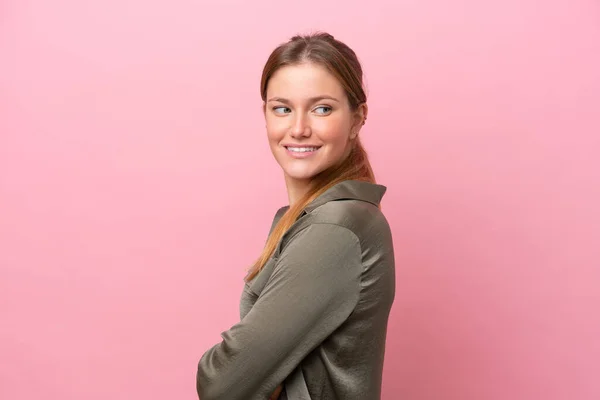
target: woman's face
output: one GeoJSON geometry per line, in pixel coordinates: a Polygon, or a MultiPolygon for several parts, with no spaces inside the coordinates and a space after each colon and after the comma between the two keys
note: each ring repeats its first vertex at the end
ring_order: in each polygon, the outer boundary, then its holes
{"type": "Polygon", "coordinates": [[[337,79],[324,68],[316,64],[306,63],[298,65],[282,67],[274,73],[269,81],[267,89],[267,97],[264,108],[267,132],[270,148],[275,158],[284,171],[286,178],[296,181],[308,182],[317,174],[341,162],[349,153],[366,110],[366,104],[356,112],[351,111],[345,91],[337,79]]]}

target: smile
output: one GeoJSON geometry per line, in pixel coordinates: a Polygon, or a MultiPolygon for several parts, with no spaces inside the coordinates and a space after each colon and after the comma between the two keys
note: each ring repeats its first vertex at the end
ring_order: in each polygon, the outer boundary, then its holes
{"type": "Polygon", "coordinates": [[[312,146],[284,146],[287,151],[287,154],[295,158],[304,158],[309,157],[313,155],[318,151],[320,147],[312,146]]]}
{"type": "Polygon", "coordinates": [[[317,150],[318,150],[319,147],[286,147],[286,149],[292,152],[302,153],[303,152],[313,152],[317,150]]]}

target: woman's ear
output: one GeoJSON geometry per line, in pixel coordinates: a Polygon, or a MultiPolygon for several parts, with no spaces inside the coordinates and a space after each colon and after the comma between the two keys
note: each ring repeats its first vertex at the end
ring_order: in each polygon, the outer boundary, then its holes
{"type": "Polygon", "coordinates": [[[368,106],[366,103],[362,103],[359,107],[359,111],[361,114],[361,126],[364,125],[365,125],[367,119],[368,113],[368,106]]]}
{"type": "Polygon", "coordinates": [[[365,125],[368,113],[368,107],[366,103],[361,103],[358,107],[355,113],[355,122],[353,125],[351,132],[351,139],[355,139],[358,135],[363,125],[365,125]]]}

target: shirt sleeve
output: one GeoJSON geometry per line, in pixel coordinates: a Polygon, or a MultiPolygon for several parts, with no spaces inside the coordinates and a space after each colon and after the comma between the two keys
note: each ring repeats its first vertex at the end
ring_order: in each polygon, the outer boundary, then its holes
{"type": "Polygon", "coordinates": [[[345,321],[354,309],[359,299],[362,268],[360,243],[355,234],[346,227],[323,223],[310,225],[297,233],[288,243],[277,259],[273,272],[250,312],[237,324],[221,335],[223,340],[205,353],[199,362],[197,377],[197,390],[200,400],[265,400],[300,363],[303,359],[345,321]]]}

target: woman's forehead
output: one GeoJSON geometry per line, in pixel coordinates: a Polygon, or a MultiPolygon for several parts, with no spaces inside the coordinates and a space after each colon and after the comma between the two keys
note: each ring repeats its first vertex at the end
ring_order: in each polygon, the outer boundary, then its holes
{"type": "Polygon", "coordinates": [[[339,99],[345,94],[342,86],[336,78],[325,67],[310,63],[297,65],[287,66],[281,68],[275,72],[269,81],[267,92],[268,98],[277,97],[285,98],[291,100],[309,99],[324,96],[333,97],[339,99]]]}

